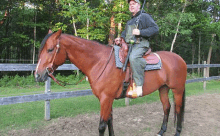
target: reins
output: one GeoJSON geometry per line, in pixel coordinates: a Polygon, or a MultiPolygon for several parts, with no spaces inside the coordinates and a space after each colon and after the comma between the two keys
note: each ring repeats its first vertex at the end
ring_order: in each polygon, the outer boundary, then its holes
{"type": "Polygon", "coordinates": [[[91,85],[95,83],[101,76],[104,72],[107,66],[110,61],[114,48],[112,47],[110,54],[108,58],[108,60],[104,68],[101,73],[91,84],[91,85]]]}

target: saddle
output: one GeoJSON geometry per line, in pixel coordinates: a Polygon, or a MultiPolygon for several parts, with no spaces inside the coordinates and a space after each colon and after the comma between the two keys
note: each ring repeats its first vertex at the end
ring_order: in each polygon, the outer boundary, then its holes
{"type": "MultiPolygon", "coordinates": [[[[159,63],[160,60],[157,55],[151,52],[151,48],[149,48],[149,49],[143,56],[144,59],[146,60],[147,64],[155,64],[159,63]]],[[[121,47],[119,51],[119,55],[120,61],[124,64],[126,58],[128,53],[128,46],[123,40],[122,38],[122,42],[121,47]]]]}

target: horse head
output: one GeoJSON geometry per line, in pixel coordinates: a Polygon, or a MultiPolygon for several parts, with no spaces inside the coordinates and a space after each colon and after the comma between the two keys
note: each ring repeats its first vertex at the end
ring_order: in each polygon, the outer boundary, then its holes
{"type": "Polygon", "coordinates": [[[62,30],[57,31],[56,33],[52,33],[52,32],[53,31],[49,30],[48,34],[44,39],[41,44],[41,48],[39,52],[38,64],[37,65],[35,72],[35,78],[37,82],[41,82],[46,81],[48,76],[51,76],[58,66],[62,65],[65,61],[67,57],[66,57],[67,55],[64,47],[59,45],[62,43],[60,42],[62,30]]]}

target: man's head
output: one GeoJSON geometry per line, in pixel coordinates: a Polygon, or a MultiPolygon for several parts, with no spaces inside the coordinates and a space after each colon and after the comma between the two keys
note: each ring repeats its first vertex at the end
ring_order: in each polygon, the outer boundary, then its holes
{"type": "Polygon", "coordinates": [[[134,16],[139,10],[140,12],[140,6],[141,8],[140,1],[138,0],[128,0],[129,4],[129,10],[134,16]]]}

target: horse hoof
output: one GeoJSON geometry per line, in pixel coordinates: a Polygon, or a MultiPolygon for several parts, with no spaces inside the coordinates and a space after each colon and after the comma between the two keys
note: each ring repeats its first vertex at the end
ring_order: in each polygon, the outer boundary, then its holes
{"type": "Polygon", "coordinates": [[[163,135],[157,134],[155,135],[157,136],[161,136],[163,135]]]}

